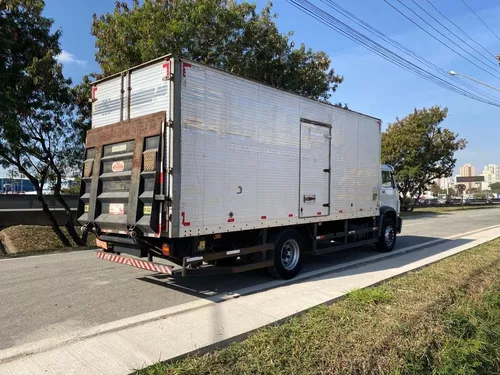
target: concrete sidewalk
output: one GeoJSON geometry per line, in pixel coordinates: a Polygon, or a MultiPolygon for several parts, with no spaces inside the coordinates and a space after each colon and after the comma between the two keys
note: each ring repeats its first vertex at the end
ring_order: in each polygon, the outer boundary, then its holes
{"type": "Polygon", "coordinates": [[[251,288],[239,291],[243,296],[236,295],[195,301],[178,306],[106,324],[65,336],[0,351],[0,374],[26,375],[49,374],[76,374],[80,375],[101,374],[127,374],[137,369],[207,347],[212,348],[245,336],[249,332],[294,315],[312,307],[335,300],[350,290],[365,287],[418,268],[491,240],[500,236],[500,228],[496,226],[485,230],[465,234],[454,240],[445,241],[414,252],[409,248],[397,250],[398,257],[385,254],[372,257],[371,262],[357,267],[353,265],[343,265],[342,270],[335,270],[312,277],[295,280],[291,283],[273,282],[268,291],[252,292],[251,288]]]}

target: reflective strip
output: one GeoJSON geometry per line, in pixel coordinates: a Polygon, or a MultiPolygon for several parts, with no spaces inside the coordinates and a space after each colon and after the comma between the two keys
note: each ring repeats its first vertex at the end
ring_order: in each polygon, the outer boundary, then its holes
{"type": "Polygon", "coordinates": [[[239,248],[238,250],[235,250],[227,251],[226,254],[227,255],[239,254],[240,252],[239,248]]]}
{"type": "Polygon", "coordinates": [[[153,263],[136,259],[129,258],[114,254],[102,252],[98,251],[100,252],[96,252],[98,258],[109,261],[126,265],[132,266],[138,268],[165,274],[172,275],[172,271],[173,267],[171,266],[153,263]]]}
{"type": "Polygon", "coordinates": [[[195,257],[187,258],[186,261],[189,262],[193,262],[198,261],[203,259],[203,257],[201,256],[197,256],[199,257],[195,257]]]}

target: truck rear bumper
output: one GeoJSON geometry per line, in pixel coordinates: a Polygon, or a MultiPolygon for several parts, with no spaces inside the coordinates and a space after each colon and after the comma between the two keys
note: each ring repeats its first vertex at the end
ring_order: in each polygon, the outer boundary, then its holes
{"type": "Polygon", "coordinates": [[[121,264],[127,265],[138,268],[150,271],[161,273],[172,276],[173,266],[161,264],[125,257],[115,254],[111,253],[107,253],[103,251],[97,251],[96,253],[98,258],[121,264]]]}

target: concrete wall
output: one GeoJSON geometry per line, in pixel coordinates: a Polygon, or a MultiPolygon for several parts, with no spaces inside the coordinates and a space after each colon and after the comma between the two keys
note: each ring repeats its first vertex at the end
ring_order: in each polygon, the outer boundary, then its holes
{"type": "MultiPolygon", "coordinates": [[[[41,208],[41,205],[36,196],[37,195],[28,195],[6,194],[0,194],[0,210],[11,209],[22,209],[41,208]]],[[[65,195],[64,198],[67,204],[73,209],[77,209],[78,200],[78,196],[74,195],[65,195]]],[[[49,208],[61,208],[61,206],[55,199],[54,195],[46,195],[45,200],[49,206],[49,208]]]]}
{"type": "MultiPolygon", "coordinates": [[[[41,209],[41,205],[35,195],[2,195],[0,197],[0,228],[16,225],[50,225],[49,221],[41,209]]],[[[66,215],[60,204],[56,202],[54,196],[47,195],[46,201],[50,208],[59,225],[64,225],[66,222],[66,215]]],[[[78,202],[78,196],[64,196],[65,200],[75,213],[78,202]]]]}

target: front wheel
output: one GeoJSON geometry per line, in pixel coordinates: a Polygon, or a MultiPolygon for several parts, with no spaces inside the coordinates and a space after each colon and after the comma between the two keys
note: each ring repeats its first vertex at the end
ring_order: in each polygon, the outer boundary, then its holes
{"type": "Polygon", "coordinates": [[[280,235],[275,243],[273,253],[273,257],[274,265],[268,270],[273,277],[286,280],[294,278],[300,271],[302,266],[301,251],[303,246],[302,243],[303,242],[302,238],[298,232],[294,230],[286,230],[280,235]]]}
{"type": "Polygon", "coordinates": [[[396,232],[397,234],[396,226],[394,222],[390,217],[384,216],[382,222],[382,229],[381,234],[376,245],[377,250],[381,252],[390,252],[394,249],[396,242],[396,232]]]}

